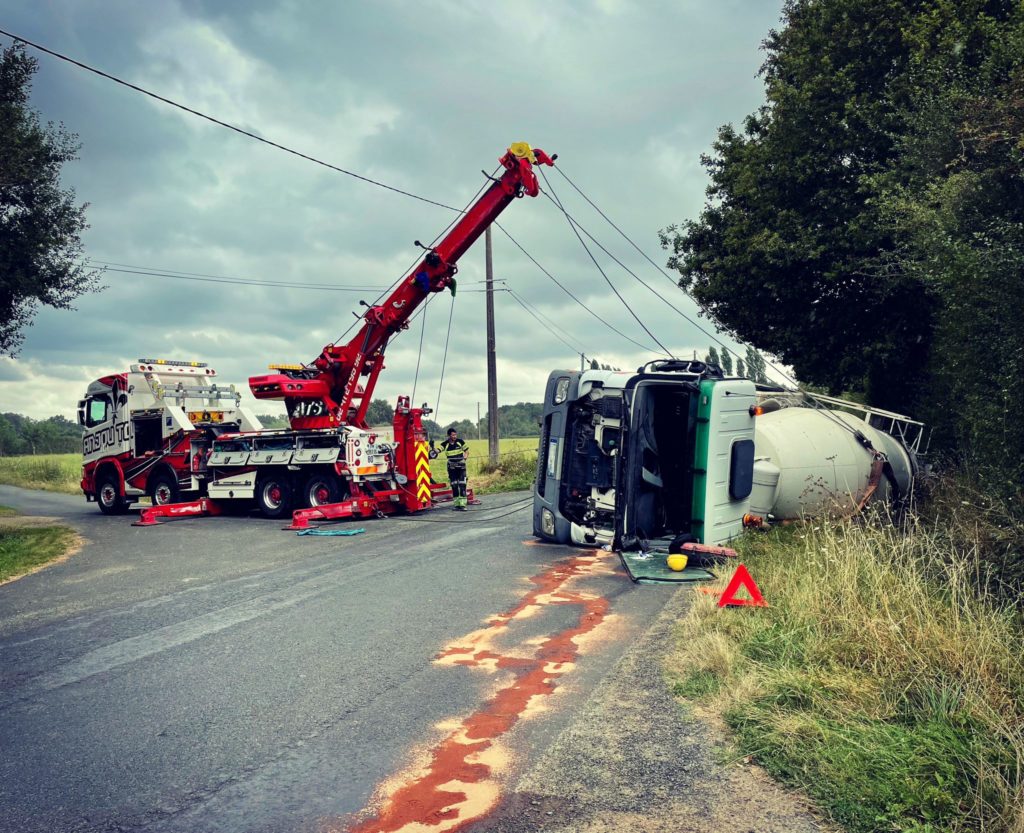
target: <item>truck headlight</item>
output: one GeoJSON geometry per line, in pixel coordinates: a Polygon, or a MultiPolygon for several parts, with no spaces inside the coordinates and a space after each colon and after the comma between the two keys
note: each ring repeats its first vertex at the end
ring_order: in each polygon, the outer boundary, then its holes
{"type": "Polygon", "coordinates": [[[570,381],[569,377],[562,377],[557,380],[554,396],[554,404],[560,404],[566,401],[568,394],[569,385],[570,381]]]}
{"type": "Polygon", "coordinates": [[[555,521],[553,513],[549,509],[543,508],[541,514],[541,523],[542,531],[545,535],[554,536],[555,534],[555,521]]]}

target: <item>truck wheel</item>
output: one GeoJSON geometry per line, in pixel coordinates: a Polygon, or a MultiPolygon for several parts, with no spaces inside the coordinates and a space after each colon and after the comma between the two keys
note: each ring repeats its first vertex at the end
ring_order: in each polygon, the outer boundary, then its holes
{"type": "Polygon", "coordinates": [[[153,504],[160,506],[180,502],[180,492],[176,478],[165,472],[159,472],[148,480],[148,492],[153,504]]]}
{"type": "Polygon", "coordinates": [[[119,480],[114,473],[107,473],[100,477],[97,484],[96,500],[102,513],[108,515],[116,515],[125,514],[130,509],[130,504],[121,493],[120,489],[119,480]]]}
{"type": "Polygon", "coordinates": [[[338,502],[341,498],[341,490],[337,477],[329,473],[315,473],[306,480],[301,496],[302,504],[306,507],[315,507],[338,502]]]}
{"type": "Polygon", "coordinates": [[[256,491],[256,502],[261,513],[267,518],[276,519],[287,516],[291,512],[293,500],[293,486],[287,478],[277,475],[266,475],[258,481],[256,491]]]}

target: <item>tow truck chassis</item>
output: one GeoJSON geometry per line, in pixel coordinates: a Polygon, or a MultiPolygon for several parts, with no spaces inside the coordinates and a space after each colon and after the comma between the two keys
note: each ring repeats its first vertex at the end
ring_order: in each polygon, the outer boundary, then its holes
{"type": "MultiPolygon", "coordinates": [[[[291,524],[282,528],[286,530],[302,530],[310,527],[311,523],[361,518],[379,518],[405,511],[402,489],[387,489],[368,494],[356,495],[339,502],[294,510],[291,524]]],[[[139,508],[140,518],[131,525],[142,527],[160,525],[163,521],[194,517],[226,515],[226,506],[206,496],[192,501],[139,508]]],[[[452,501],[453,494],[450,485],[441,483],[430,483],[431,505],[452,501]]],[[[479,504],[470,488],[467,493],[468,503],[479,504]]]]}

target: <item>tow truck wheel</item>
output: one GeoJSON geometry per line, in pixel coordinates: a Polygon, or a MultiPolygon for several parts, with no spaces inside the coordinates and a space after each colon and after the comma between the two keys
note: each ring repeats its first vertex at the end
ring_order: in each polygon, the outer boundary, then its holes
{"type": "Polygon", "coordinates": [[[293,488],[289,480],[279,475],[266,475],[258,481],[256,491],[256,501],[261,513],[267,518],[276,519],[287,516],[291,512],[293,499],[293,488]]]}
{"type": "Polygon", "coordinates": [[[338,502],[341,498],[341,491],[337,477],[329,473],[314,473],[306,480],[301,497],[304,505],[311,508],[338,502]]]}
{"type": "Polygon", "coordinates": [[[96,499],[102,514],[113,515],[124,514],[129,510],[130,504],[121,493],[118,479],[114,473],[101,475],[97,484],[96,499]]]}
{"type": "Polygon", "coordinates": [[[148,481],[148,492],[153,504],[160,506],[180,502],[180,493],[176,479],[166,472],[159,472],[148,481]]]}

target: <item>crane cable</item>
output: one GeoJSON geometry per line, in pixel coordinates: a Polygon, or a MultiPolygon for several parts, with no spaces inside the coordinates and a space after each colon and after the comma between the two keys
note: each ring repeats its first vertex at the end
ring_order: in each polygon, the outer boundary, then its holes
{"type": "Polygon", "coordinates": [[[450,338],[451,332],[454,309],[455,297],[452,296],[447,330],[443,355],[437,396],[435,401],[434,416],[434,422],[440,425],[439,418],[441,397],[450,338]]]}
{"type": "MultiPolygon", "coordinates": [[[[556,170],[585,201],[649,263],[675,287],[681,291],[696,304],[702,308],[695,298],[649,256],[597,205],[582,190],[565,172],[561,166],[556,166],[556,170]]],[[[687,316],[663,298],[670,307],[709,338],[738,359],[742,358],[739,354],[706,330],[698,323],[687,316]]],[[[799,387],[798,383],[794,378],[770,361],[766,360],[766,364],[787,381],[795,387],[799,387]]],[[[639,278],[616,259],[617,263],[632,274],[639,282],[639,278]]],[[[600,246],[589,233],[584,230],[588,237],[600,246]]],[[[611,257],[615,258],[601,245],[602,250],[611,257]]],[[[648,286],[657,297],[662,297],[648,286]]]]}
{"type": "Polygon", "coordinates": [[[598,321],[618,335],[643,350],[651,352],[653,348],[634,339],[615,327],[599,315],[568,289],[547,270],[499,223],[493,223],[537,268],[577,304],[598,321]]]}
{"type": "Polygon", "coordinates": [[[616,288],[598,262],[577,229],[573,219],[565,209],[551,186],[546,174],[541,167],[540,172],[546,187],[545,194],[563,213],[573,232],[608,285],[625,308],[647,334],[658,346],[664,354],[672,358],[673,354],[662,344],[630,306],[616,288]]]}
{"type": "Polygon", "coordinates": [[[419,349],[417,356],[416,366],[410,401],[411,406],[415,407],[416,391],[420,366],[423,350],[424,337],[425,333],[427,317],[427,309],[428,305],[424,304],[422,311],[421,331],[419,349]]]}

